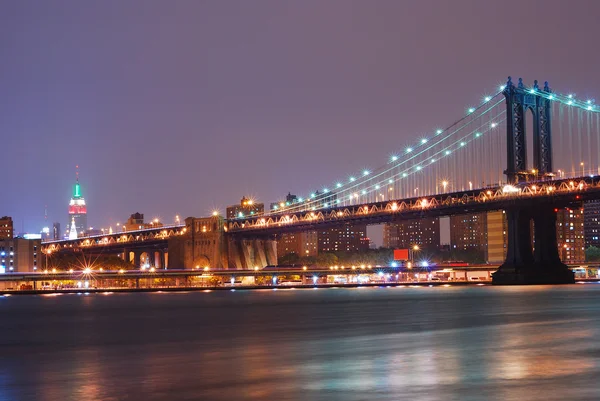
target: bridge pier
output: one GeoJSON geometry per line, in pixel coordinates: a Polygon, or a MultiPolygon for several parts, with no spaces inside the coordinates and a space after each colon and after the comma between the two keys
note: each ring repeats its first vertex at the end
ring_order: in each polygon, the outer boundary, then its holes
{"type": "Polygon", "coordinates": [[[560,260],[556,235],[556,213],[551,206],[533,207],[521,207],[515,206],[506,210],[508,230],[507,235],[508,244],[506,260],[492,276],[492,283],[496,285],[552,284],[565,284],[574,283],[574,273],[560,260]],[[535,250],[532,249],[531,238],[531,219],[534,223],[535,250]]]}

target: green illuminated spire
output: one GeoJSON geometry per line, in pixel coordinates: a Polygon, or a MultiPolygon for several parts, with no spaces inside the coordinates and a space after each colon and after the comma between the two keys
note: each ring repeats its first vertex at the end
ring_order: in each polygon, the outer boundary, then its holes
{"type": "Polygon", "coordinates": [[[76,198],[81,198],[81,190],[78,178],[78,166],[76,166],[76,183],[74,187],[73,198],[78,199],[76,198]]]}

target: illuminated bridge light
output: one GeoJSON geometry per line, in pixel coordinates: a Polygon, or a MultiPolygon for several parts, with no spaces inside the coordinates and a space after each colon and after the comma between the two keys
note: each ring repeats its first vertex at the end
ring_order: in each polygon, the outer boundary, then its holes
{"type": "Polygon", "coordinates": [[[497,123],[493,123],[489,126],[491,126],[491,128],[495,128],[497,125],[497,123]]]}
{"type": "Polygon", "coordinates": [[[438,129],[436,132],[437,136],[438,135],[442,134],[443,130],[442,129],[438,129]]]}
{"type": "Polygon", "coordinates": [[[461,142],[460,145],[461,147],[465,146],[465,142],[461,142]]]}
{"type": "Polygon", "coordinates": [[[316,195],[313,193],[311,193],[310,196],[310,198],[315,198],[316,195]]]}
{"type": "Polygon", "coordinates": [[[366,176],[370,174],[371,173],[367,170],[364,170],[363,172],[363,176],[366,176]]]}
{"type": "Polygon", "coordinates": [[[475,132],[475,137],[477,137],[477,138],[481,136],[481,133],[477,132],[476,134],[475,132]]]}
{"type": "Polygon", "coordinates": [[[339,188],[343,185],[342,184],[338,182],[337,184],[336,182],[336,187],[339,188]]]}
{"type": "Polygon", "coordinates": [[[430,163],[434,163],[436,160],[435,159],[431,159],[430,163]]]}
{"type": "Polygon", "coordinates": [[[367,191],[366,190],[362,190],[362,195],[366,195],[367,193],[367,191]]]}
{"type": "Polygon", "coordinates": [[[568,105],[572,105],[573,103],[572,99],[571,101],[570,99],[567,103],[568,105]]]}
{"type": "Polygon", "coordinates": [[[488,102],[492,99],[491,98],[490,96],[486,96],[484,99],[485,102],[488,102]]]}
{"type": "Polygon", "coordinates": [[[407,177],[407,173],[403,173],[402,176],[403,177],[407,177]]]}
{"type": "Polygon", "coordinates": [[[395,156],[395,155],[391,157],[391,161],[394,162],[398,160],[398,156],[395,156]]]}
{"type": "Polygon", "coordinates": [[[388,182],[389,184],[393,184],[393,179],[389,179],[388,182]]]}
{"type": "Polygon", "coordinates": [[[570,99],[574,98],[573,97],[573,94],[569,94],[568,97],[570,99]]]}
{"type": "Polygon", "coordinates": [[[501,85],[499,88],[500,91],[504,91],[506,87],[506,85],[501,85]]]}
{"type": "Polygon", "coordinates": [[[474,112],[475,112],[475,108],[472,108],[472,107],[468,109],[468,113],[470,114],[474,112]]]}
{"type": "Polygon", "coordinates": [[[350,177],[350,182],[354,182],[355,181],[355,177],[350,177]]]}
{"type": "Polygon", "coordinates": [[[380,189],[380,185],[376,185],[375,188],[376,189],[380,189]]]}
{"type": "Polygon", "coordinates": [[[551,100],[554,99],[554,95],[551,94],[547,97],[551,100]]]}
{"type": "Polygon", "coordinates": [[[323,191],[324,193],[328,193],[329,191],[329,189],[328,188],[324,188],[323,191]]]}
{"type": "Polygon", "coordinates": [[[530,89],[529,93],[533,94],[534,92],[535,94],[535,89],[533,88],[531,89],[530,89]]]}
{"type": "Polygon", "coordinates": [[[409,147],[406,149],[407,154],[408,153],[412,152],[413,149],[409,147]]]}
{"type": "Polygon", "coordinates": [[[445,153],[446,155],[450,155],[451,153],[451,151],[450,150],[446,150],[445,153]]]}
{"type": "Polygon", "coordinates": [[[392,203],[391,207],[392,211],[394,211],[398,210],[398,204],[394,202],[395,203],[392,203]]]}
{"type": "Polygon", "coordinates": [[[416,169],[418,171],[420,171],[422,167],[421,166],[417,166],[416,169]]]}
{"type": "Polygon", "coordinates": [[[428,140],[426,138],[422,138],[424,139],[421,139],[421,144],[426,144],[428,140]]]}

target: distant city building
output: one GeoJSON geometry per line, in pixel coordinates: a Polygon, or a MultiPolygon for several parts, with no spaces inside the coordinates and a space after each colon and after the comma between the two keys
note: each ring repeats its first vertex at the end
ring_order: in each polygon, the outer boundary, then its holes
{"type": "Polygon", "coordinates": [[[82,195],[81,188],[79,181],[78,171],[76,174],[76,182],[74,186],[73,195],[69,203],[68,215],[69,215],[68,223],[69,231],[69,238],[76,238],[79,236],[84,236],[87,229],[87,209],[85,200],[82,195]],[[73,225],[73,221],[77,233],[75,236],[71,233],[73,225]]]}
{"type": "Polygon", "coordinates": [[[11,217],[7,216],[4,216],[0,218],[0,240],[5,239],[9,239],[13,238],[13,222],[11,217]]]}
{"type": "Polygon", "coordinates": [[[450,216],[450,232],[451,248],[458,250],[474,250],[483,252],[484,254],[487,250],[487,212],[482,213],[455,215],[450,216]]]}
{"type": "Polygon", "coordinates": [[[86,236],[95,236],[104,234],[105,233],[101,230],[103,229],[96,229],[91,227],[87,229],[86,236]]]}
{"type": "Polygon", "coordinates": [[[55,222],[53,223],[52,234],[52,239],[54,240],[58,240],[62,239],[61,228],[61,226],[59,222],[55,222]]]}
{"type": "Polygon", "coordinates": [[[428,218],[408,220],[395,223],[388,223],[384,224],[383,235],[383,247],[388,248],[410,248],[415,245],[425,249],[438,249],[440,246],[440,223],[439,218],[428,218]]]}
{"type": "Polygon", "coordinates": [[[243,197],[241,200],[239,205],[233,205],[226,208],[226,213],[227,219],[231,219],[240,218],[257,214],[264,212],[264,203],[258,203],[249,198],[243,197]]]}
{"type": "Polygon", "coordinates": [[[43,227],[41,233],[40,231],[41,237],[41,238],[43,241],[47,241],[52,239],[52,236],[50,232],[50,228],[48,227],[43,227]]]}
{"type": "Polygon", "coordinates": [[[130,217],[123,226],[123,231],[132,231],[145,229],[158,228],[163,227],[163,225],[157,218],[148,223],[144,222],[144,214],[137,212],[129,216],[130,217]]]}
{"type": "Polygon", "coordinates": [[[600,203],[599,199],[594,201],[590,201],[583,204],[584,212],[584,225],[585,247],[595,246],[600,248],[600,203]]]}
{"type": "Polygon", "coordinates": [[[318,231],[318,252],[360,251],[369,250],[369,241],[364,239],[367,238],[366,231],[366,224],[357,224],[353,225],[349,224],[345,224],[338,227],[331,228],[318,231]]]}
{"type": "Polygon", "coordinates": [[[40,255],[41,239],[14,238],[10,239],[0,240],[0,273],[31,272],[35,272],[39,267],[38,263],[41,259],[40,255]]]}
{"type": "Polygon", "coordinates": [[[557,240],[559,248],[559,254],[563,263],[580,263],[585,262],[585,241],[584,218],[584,210],[582,206],[578,208],[570,208],[558,209],[557,214],[557,240]]]}
{"type": "Polygon", "coordinates": [[[286,255],[290,253],[294,253],[300,256],[316,256],[318,253],[318,236],[317,231],[307,231],[305,232],[289,233],[278,235],[277,244],[277,249],[280,256],[286,255]]]}
{"type": "Polygon", "coordinates": [[[270,210],[273,211],[279,210],[299,203],[299,198],[295,195],[290,194],[292,193],[288,193],[284,201],[278,202],[274,202],[270,204],[270,210]]]}

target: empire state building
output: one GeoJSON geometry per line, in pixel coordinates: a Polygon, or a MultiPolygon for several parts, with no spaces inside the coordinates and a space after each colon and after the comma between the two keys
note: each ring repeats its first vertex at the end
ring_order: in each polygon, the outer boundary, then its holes
{"type": "Polygon", "coordinates": [[[78,172],[76,174],[76,182],[74,186],[73,195],[69,203],[69,212],[67,227],[70,227],[69,238],[73,239],[79,236],[84,236],[87,229],[87,210],[85,200],[82,196],[78,172]],[[71,229],[74,226],[76,230],[71,229]]]}

